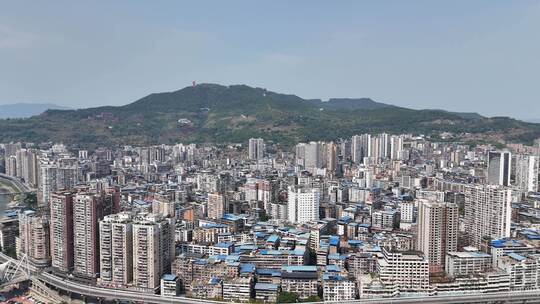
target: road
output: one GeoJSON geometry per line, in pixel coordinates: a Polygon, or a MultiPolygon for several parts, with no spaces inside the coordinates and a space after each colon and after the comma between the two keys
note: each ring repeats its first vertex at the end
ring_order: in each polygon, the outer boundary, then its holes
{"type": "MultiPolygon", "coordinates": [[[[171,303],[183,303],[187,304],[206,303],[220,303],[220,302],[204,300],[198,300],[181,297],[166,297],[158,295],[142,293],[133,291],[116,290],[81,284],[68,281],[48,273],[43,273],[39,275],[39,279],[48,284],[56,287],[60,289],[88,296],[111,300],[114,299],[162,304],[171,303]]],[[[381,303],[381,300],[385,303],[471,303],[482,301],[503,301],[508,300],[517,301],[521,303],[525,300],[540,302],[540,290],[532,291],[506,292],[500,293],[457,295],[450,295],[398,298],[384,299],[367,299],[351,301],[355,303],[381,303]]]]}
{"type": "Polygon", "coordinates": [[[13,193],[8,193],[11,194],[15,194],[31,192],[35,191],[34,189],[30,189],[25,183],[23,183],[18,179],[14,177],[1,173],[0,174],[0,179],[2,179],[6,180],[12,184],[16,189],[19,192],[13,193]]]}
{"type": "Polygon", "coordinates": [[[14,185],[19,191],[24,192],[30,192],[35,191],[35,189],[31,189],[28,185],[22,182],[17,178],[12,176],[1,173],[0,174],[0,179],[6,179],[13,183],[14,185]]]}

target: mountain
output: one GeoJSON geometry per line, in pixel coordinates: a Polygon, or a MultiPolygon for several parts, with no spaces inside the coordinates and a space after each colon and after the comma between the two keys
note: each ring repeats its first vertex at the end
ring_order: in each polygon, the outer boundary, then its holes
{"type": "Polygon", "coordinates": [[[0,105],[0,119],[11,118],[25,118],[40,114],[49,109],[67,109],[69,108],[50,103],[16,103],[14,104],[10,104],[0,105]]]}
{"type": "Polygon", "coordinates": [[[280,94],[263,89],[240,85],[225,86],[214,84],[198,84],[177,91],[151,94],[127,105],[116,107],[111,106],[76,110],[48,110],[39,115],[24,119],[0,120],[0,142],[19,141],[43,142],[48,141],[62,142],[90,148],[102,145],[136,145],[181,142],[215,142],[219,143],[244,142],[251,137],[260,137],[287,145],[300,141],[317,140],[333,140],[361,133],[389,132],[394,133],[437,134],[444,131],[460,133],[467,132],[481,139],[505,139],[510,141],[527,142],[540,137],[540,124],[527,123],[506,117],[487,118],[482,116],[436,110],[415,110],[376,102],[367,98],[355,99],[332,99],[325,101],[314,99],[303,99],[294,95],[280,94]]]}
{"type": "Polygon", "coordinates": [[[369,98],[356,98],[358,99],[350,98],[332,98],[327,101],[316,100],[312,100],[313,106],[319,106],[324,109],[329,110],[368,110],[386,108],[395,106],[387,104],[384,103],[376,102],[369,98]]]}

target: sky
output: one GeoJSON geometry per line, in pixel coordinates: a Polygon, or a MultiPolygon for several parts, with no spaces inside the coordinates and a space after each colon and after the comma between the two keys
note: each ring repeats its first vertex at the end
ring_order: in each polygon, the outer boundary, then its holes
{"type": "Polygon", "coordinates": [[[540,1],[460,0],[444,1],[306,1],[275,0],[269,1],[203,0],[181,1],[0,1],[0,104],[24,102],[49,102],[76,108],[127,104],[151,93],[178,90],[196,81],[200,83],[241,84],[266,88],[272,91],[297,95],[304,98],[369,97],[377,101],[418,109],[433,108],[455,111],[476,112],[489,116],[508,116],[526,119],[540,119],[540,1]]]}

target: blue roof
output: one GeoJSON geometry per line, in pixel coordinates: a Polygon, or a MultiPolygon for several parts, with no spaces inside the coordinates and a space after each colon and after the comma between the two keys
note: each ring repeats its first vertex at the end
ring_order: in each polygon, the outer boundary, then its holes
{"type": "Polygon", "coordinates": [[[202,228],[227,228],[228,226],[224,224],[214,223],[209,223],[207,224],[202,226],[202,228]]]}
{"type": "Polygon", "coordinates": [[[265,255],[281,255],[289,252],[287,251],[277,250],[265,249],[260,251],[260,254],[265,255]]]}
{"type": "Polygon", "coordinates": [[[208,264],[208,261],[204,259],[198,259],[194,261],[194,263],[200,265],[204,265],[208,264]]]}
{"type": "Polygon", "coordinates": [[[244,263],[242,264],[241,265],[240,272],[243,273],[251,273],[255,272],[256,268],[255,264],[248,263],[244,263]]]}
{"type": "Polygon", "coordinates": [[[215,247],[224,248],[228,248],[234,245],[231,243],[218,243],[214,245],[215,247]]]}
{"type": "Polygon", "coordinates": [[[274,269],[270,269],[262,268],[264,269],[258,268],[256,270],[256,274],[259,275],[269,275],[273,277],[279,277],[281,276],[281,272],[278,270],[274,269]]]}
{"type": "Polygon", "coordinates": [[[349,216],[344,216],[338,220],[345,222],[349,222],[353,219],[349,216]]]}
{"type": "Polygon", "coordinates": [[[5,216],[9,218],[14,218],[18,216],[17,212],[12,210],[9,210],[5,211],[5,216]]]}
{"type": "Polygon", "coordinates": [[[250,251],[258,249],[258,246],[254,245],[240,245],[242,246],[235,247],[235,252],[250,251]]]}
{"type": "Polygon", "coordinates": [[[338,254],[339,253],[334,253],[336,254],[332,254],[328,255],[328,259],[335,260],[345,260],[346,258],[346,256],[338,254]]]}
{"type": "Polygon", "coordinates": [[[518,261],[522,261],[526,259],[527,258],[523,256],[515,253],[508,253],[507,255],[512,258],[518,261]]]}
{"type": "Polygon", "coordinates": [[[268,237],[267,242],[274,243],[278,241],[280,239],[279,236],[274,234],[275,235],[270,235],[272,236],[268,237]]]}
{"type": "Polygon", "coordinates": [[[173,274],[164,274],[162,277],[163,280],[168,281],[173,281],[177,279],[177,276],[173,274]]]}
{"type": "Polygon", "coordinates": [[[331,272],[341,272],[341,267],[340,267],[337,265],[327,265],[326,267],[326,271],[331,272]]]}
{"type": "Polygon", "coordinates": [[[240,216],[233,214],[228,213],[223,215],[222,219],[234,221],[236,220],[240,220],[241,218],[240,216]]]}
{"type": "Polygon", "coordinates": [[[491,242],[491,246],[498,248],[508,247],[511,246],[520,246],[524,245],[519,241],[514,239],[498,239],[496,240],[492,240],[491,242]]]}
{"type": "Polygon", "coordinates": [[[338,246],[339,244],[339,237],[335,236],[331,236],[329,239],[329,244],[332,246],[338,246]]]}
{"type": "Polygon", "coordinates": [[[266,237],[267,233],[261,232],[256,232],[255,235],[257,238],[262,238],[266,237]]]}
{"type": "Polygon", "coordinates": [[[299,265],[297,266],[283,266],[282,269],[283,270],[287,272],[316,272],[317,270],[317,266],[307,265],[299,265]]]}
{"type": "Polygon", "coordinates": [[[277,291],[278,289],[278,285],[274,284],[266,283],[256,283],[254,289],[257,290],[262,290],[277,291]]]}
{"type": "Polygon", "coordinates": [[[342,281],[343,279],[343,277],[339,275],[325,273],[324,275],[323,273],[323,280],[328,281],[330,280],[335,281],[342,281]]]}

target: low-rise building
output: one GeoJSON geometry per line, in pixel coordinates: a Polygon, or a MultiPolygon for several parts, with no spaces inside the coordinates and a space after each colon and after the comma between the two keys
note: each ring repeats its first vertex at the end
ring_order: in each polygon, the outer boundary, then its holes
{"type": "Polygon", "coordinates": [[[464,251],[466,252],[448,252],[446,256],[445,271],[449,277],[465,276],[476,273],[484,272],[488,270],[492,267],[492,255],[477,251],[471,252],[464,251]]]}
{"type": "Polygon", "coordinates": [[[180,289],[180,282],[179,278],[175,275],[169,274],[167,274],[162,276],[161,280],[160,289],[160,294],[163,296],[178,296],[180,289]]]}
{"type": "Polygon", "coordinates": [[[279,293],[279,285],[275,284],[267,283],[256,283],[254,289],[255,295],[255,299],[263,302],[268,303],[268,302],[273,303],[277,302],[277,300],[279,293]]]}
{"type": "Polygon", "coordinates": [[[223,282],[223,298],[225,301],[238,302],[248,302],[252,297],[253,281],[252,277],[240,277],[235,279],[229,280],[223,282]]]}
{"type": "Polygon", "coordinates": [[[300,299],[306,299],[311,296],[318,296],[318,274],[316,266],[284,266],[281,276],[282,280],[282,289],[283,291],[296,293],[300,299]]]}
{"type": "Polygon", "coordinates": [[[356,284],[355,280],[338,275],[332,274],[324,274],[322,282],[323,288],[323,298],[325,302],[328,301],[336,302],[345,301],[350,301],[356,299],[356,284]]]}

